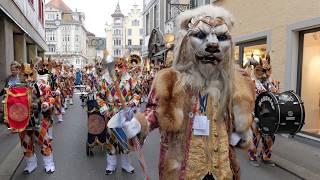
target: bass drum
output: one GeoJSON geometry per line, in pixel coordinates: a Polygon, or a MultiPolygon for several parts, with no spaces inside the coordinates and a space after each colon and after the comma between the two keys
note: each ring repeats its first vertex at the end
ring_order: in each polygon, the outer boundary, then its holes
{"type": "Polygon", "coordinates": [[[279,93],[265,92],[260,94],[257,98],[255,104],[255,115],[259,120],[258,125],[264,135],[283,134],[287,134],[294,135],[299,132],[302,128],[304,124],[305,118],[305,112],[303,103],[298,95],[292,91],[284,91],[286,92],[279,93]]]}

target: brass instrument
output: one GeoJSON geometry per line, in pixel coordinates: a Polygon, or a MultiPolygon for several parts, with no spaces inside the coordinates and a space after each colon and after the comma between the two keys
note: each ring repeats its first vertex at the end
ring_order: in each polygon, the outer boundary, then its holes
{"type": "Polygon", "coordinates": [[[129,56],[127,62],[128,60],[128,65],[130,69],[138,67],[142,66],[141,65],[141,57],[139,55],[133,54],[129,56]]]}

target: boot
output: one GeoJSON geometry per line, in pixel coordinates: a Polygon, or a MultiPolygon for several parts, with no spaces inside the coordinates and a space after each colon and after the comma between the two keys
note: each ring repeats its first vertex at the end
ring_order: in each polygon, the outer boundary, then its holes
{"type": "Polygon", "coordinates": [[[62,114],[58,114],[60,115],[57,115],[58,119],[58,122],[63,122],[63,118],[62,114]]]}
{"type": "Polygon", "coordinates": [[[62,107],[61,112],[63,114],[65,114],[65,109],[66,108],[62,107]]]}
{"type": "Polygon", "coordinates": [[[117,161],[116,155],[111,155],[107,154],[106,160],[107,158],[107,165],[105,173],[106,175],[110,175],[114,173],[116,171],[117,161]]]}
{"type": "Polygon", "coordinates": [[[24,170],[24,173],[29,174],[33,172],[37,167],[37,158],[35,154],[32,155],[34,156],[28,157],[25,156],[24,158],[26,159],[26,161],[27,164],[24,170]]]}
{"type": "Polygon", "coordinates": [[[50,136],[50,139],[53,139],[53,134],[52,127],[49,127],[47,131],[48,133],[49,138],[50,136]]]}
{"type": "Polygon", "coordinates": [[[43,156],[44,167],[47,174],[51,174],[51,173],[55,172],[55,166],[53,160],[53,154],[48,155],[50,156],[43,156]]]}
{"type": "Polygon", "coordinates": [[[132,174],[134,173],[134,168],[131,164],[128,154],[121,154],[121,161],[122,169],[126,172],[132,174]]]}
{"type": "Polygon", "coordinates": [[[73,106],[73,99],[71,97],[69,101],[71,106],[72,104],[73,106]]]}

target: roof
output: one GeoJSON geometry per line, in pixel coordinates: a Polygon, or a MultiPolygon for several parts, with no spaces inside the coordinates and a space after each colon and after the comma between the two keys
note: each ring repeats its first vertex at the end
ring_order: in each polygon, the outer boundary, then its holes
{"type": "Polygon", "coordinates": [[[118,4],[117,4],[115,12],[110,16],[114,17],[124,17],[124,16],[121,11],[120,6],[118,1],[118,4]]]}
{"type": "Polygon", "coordinates": [[[61,0],[52,0],[45,5],[47,7],[52,7],[56,9],[60,10],[65,13],[72,13],[72,10],[61,0]]]}

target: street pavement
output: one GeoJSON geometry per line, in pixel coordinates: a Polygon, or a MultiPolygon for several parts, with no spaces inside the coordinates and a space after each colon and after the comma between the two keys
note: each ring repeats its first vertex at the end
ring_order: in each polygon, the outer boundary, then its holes
{"type": "MultiPolygon", "coordinates": [[[[122,179],[139,180],[143,179],[139,164],[135,153],[130,154],[133,164],[136,169],[133,175],[121,172],[120,159],[118,159],[118,167],[117,171],[114,175],[108,176],[104,175],[105,163],[105,153],[101,147],[96,147],[94,150],[94,157],[87,157],[85,147],[87,131],[87,116],[81,106],[81,102],[78,95],[74,95],[74,105],[71,105],[64,116],[64,122],[60,123],[55,123],[53,130],[54,135],[53,140],[54,157],[56,168],[56,172],[49,175],[44,172],[43,164],[39,150],[37,150],[38,162],[38,168],[31,175],[26,175],[22,172],[25,165],[25,161],[22,162],[11,179],[16,180],[99,180],[103,180],[107,179],[118,180],[122,179]]],[[[262,180],[295,180],[302,179],[278,167],[273,167],[264,165],[257,168],[248,164],[245,151],[238,150],[237,154],[241,164],[241,179],[246,180],[253,180],[257,179],[262,180]]],[[[144,153],[148,171],[148,173],[152,180],[158,179],[158,172],[157,167],[159,151],[159,133],[155,131],[150,134],[144,147],[144,153]]]]}

